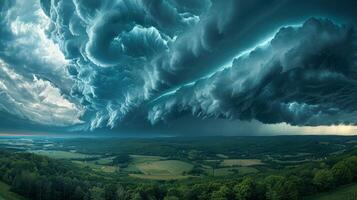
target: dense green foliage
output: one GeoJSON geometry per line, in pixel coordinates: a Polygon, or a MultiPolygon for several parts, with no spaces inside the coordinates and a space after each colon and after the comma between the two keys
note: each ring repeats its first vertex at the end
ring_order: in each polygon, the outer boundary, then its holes
{"type": "Polygon", "coordinates": [[[10,185],[12,191],[31,199],[51,200],[64,199],[72,200],[88,199],[97,200],[156,199],[172,200],[177,199],[192,200],[197,199],[232,200],[267,199],[271,200],[296,199],[322,191],[327,191],[342,185],[357,181],[357,157],[355,152],[345,153],[339,156],[335,156],[322,162],[302,164],[296,167],[289,167],[279,170],[242,177],[224,177],[219,178],[213,177],[183,181],[165,182],[146,182],[142,181],[132,182],[116,177],[95,172],[88,168],[80,168],[76,164],[63,160],[56,160],[45,157],[27,153],[18,153],[0,152],[0,174],[2,181],[10,185]]]}
{"type": "Polygon", "coordinates": [[[353,183],[355,184],[351,184],[340,187],[338,189],[322,193],[308,197],[305,199],[303,200],[356,200],[357,198],[357,183],[353,183]]]}
{"type": "Polygon", "coordinates": [[[129,155],[130,154],[120,154],[116,156],[115,157],[112,162],[113,165],[119,165],[120,167],[124,167],[128,165],[132,159],[129,155]]]}
{"type": "Polygon", "coordinates": [[[10,186],[0,181],[0,200],[25,200],[24,198],[19,195],[15,193],[10,191],[10,186]]]}

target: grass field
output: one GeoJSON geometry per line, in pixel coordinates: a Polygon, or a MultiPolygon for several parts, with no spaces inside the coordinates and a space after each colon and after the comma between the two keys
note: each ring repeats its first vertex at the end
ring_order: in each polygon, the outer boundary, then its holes
{"type": "Polygon", "coordinates": [[[159,156],[154,156],[138,155],[129,155],[131,156],[133,160],[131,161],[134,163],[139,163],[148,162],[162,160],[167,158],[159,156]]]}
{"type": "Polygon", "coordinates": [[[132,155],[131,156],[133,159],[132,163],[125,169],[129,174],[129,176],[139,178],[145,179],[162,180],[166,180],[181,179],[189,177],[184,175],[184,173],[189,171],[193,168],[192,164],[177,160],[165,160],[165,157],[156,156],[132,155]]]}
{"type": "Polygon", "coordinates": [[[93,161],[88,162],[80,161],[73,161],[73,162],[85,167],[86,166],[96,171],[98,171],[108,173],[114,173],[117,169],[117,167],[108,165],[95,164],[93,161]]]}
{"type": "Polygon", "coordinates": [[[58,159],[81,159],[88,158],[96,156],[97,155],[89,155],[73,152],[65,151],[47,150],[35,150],[29,152],[34,153],[40,155],[47,156],[51,158],[58,159]]]}
{"type": "Polygon", "coordinates": [[[134,172],[137,173],[142,173],[140,169],[136,166],[143,163],[148,163],[152,162],[166,159],[166,158],[158,156],[154,156],[136,155],[130,155],[132,159],[131,164],[130,162],[129,166],[124,170],[130,173],[134,172]]]}
{"type": "Polygon", "coordinates": [[[139,174],[129,174],[129,176],[136,178],[142,179],[159,180],[174,180],[185,179],[189,177],[190,176],[176,175],[161,175],[157,174],[155,175],[139,174]]]}
{"type": "Polygon", "coordinates": [[[100,158],[94,161],[90,161],[93,162],[96,164],[103,165],[108,165],[112,164],[114,157],[107,157],[105,158],[100,158]]]}
{"type": "MultiPolygon", "coordinates": [[[[256,173],[260,171],[252,167],[225,167],[223,168],[219,168],[214,170],[214,176],[227,176],[233,174],[246,175],[244,174],[256,173]]],[[[213,175],[213,171],[212,168],[205,170],[208,175],[213,175]]]]}
{"type": "MultiPolygon", "coordinates": [[[[47,156],[51,158],[58,159],[82,159],[94,157],[98,156],[96,155],[90,155],[73,152],[66,151],[46,150],[36,150],[30,152],[40,155],[47,156]]],[[[108,157],[110,158],[101,158],[97,160],[84,162],[85,161],[72,161],[84,167],[87,166],[96,171],[98,171],[108,173],[113,173],[116,171],[117,167],[112,166],[108,165],[112,162],[113,157],[108,157]]]]}
{"type": "Polygon", "coordinates": [[[187,172],[191,170],[193,166],[190,164],[182,161],[174,160],[165,160],[163,161],[157,161],[141,163],[137,164],[137,166],[143,174],[153,175],[157,174],[158,175],[183,175],[184,172],[187,172]]]}
{"type": "Polygon", "coordinates": [[[224,159],[222,163],[220,164],[223,166],[249,166],[260,165],[265,164],[258,159],[224,159]]]}
{"type": "Polygon", "coordinates": [[[305,198],[304,200],[357,200],[357,183],[354,184],[345,186],[344,186],[333,191],[305,198]]]}
{"type": "Polygon", "coordinates": [[[9,190],[9,186],[6,184],[2,182],[0,182],[0,200],[25,200],[25,198],[21,197],[21,196],[10,191],[9,190]]]}

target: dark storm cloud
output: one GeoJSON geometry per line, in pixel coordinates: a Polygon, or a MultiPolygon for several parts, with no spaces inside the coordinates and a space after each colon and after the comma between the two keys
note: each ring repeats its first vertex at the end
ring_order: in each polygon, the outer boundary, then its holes
{"type": "Polygon", "coordinates": [[[353,98],[355,83],[355,37],[353,28],[356,18],[354,9],[356,2],[344,0],[336,8],[336,1],[317,0],[313,1],[273,0],[116,0],[49,0],[15,1],[5,0],[0,2],[0,61],[6,72],[1,77],[0,88],[3,92],[0,101],[4,112],[9,105],[28,105],[15,107],[16,115],[23,119],[35,119],[47,125],[59,121],[56,125],[72,124],[84,122],[78,128],[90,129],[132,126],[150,129],[152,122],[159,130],[163,125],[158,122],[188,114],[204,118],[234,118],[242,120],[258,120],[264,123],[285,122],[296,125],[307,125],[355,123],[353,98]],[[256,49],[248,55],[236,58],[240,53],[252,47],[281,27],[285,25],[267,46],[256,49]],[[287,26],[292,24],[301,23],[312,16],[317,16],[300,28],[287,26]],[[47,120],[46,116],[56,110],[61,110],[54,119],[47,120]],[[221,66],[233,61],[232,68],[221,71],[221,66]],[[20,82],[16,88],[9,92],[9,84],[20,82]],[[50,105],[60,103],[60,109],[50,105]],[[61,49],[59,54],[56,44],[61,49]]]}
{"type": "Polygon", "coordinates": [[[244,34],[259,21],[281,4],[271,0],[267,1],[256,0],[249,3],[243,3],[239,1],[172,1],[152,1],[148,0],[134,1],[53,1],[43,0],[42,7],[53,22],[49,31],[50,37],[57,42],[65,54],[66,58],[71,60],[68,70],[76,81],[71,93],[80,99],[83,105],[87,106],[87,116],[91,123],[91,128],[106,126],[114,127],[134,109],[165,91],[195,77],[198,77],[217,67],[218,63],[222,61],[225,53],[224,46],[232,40],[237,40],[239,34],[244,34]],[[255,7],[259,2],[260,8],[255,7]]]}
{"type": "Polygon", "coordinates": [[[248,54],[234,60],[231,67],[218,72],[208,78],[204,78],[191,85],[183,87],[174,93],[156,100],[148,116],[152,123],[182,114],[187,112],[199,117],[210,117],[249,120],[256,119],[264,123],[276,123],[285,122],[294,125],[320,125],[343,124],[357,124],[357,107],[356,100],[357,90],[357,42],[354,28],[347,26],[339,26],[329,20],[312,18],[304,23],[301,27],[285,27],[279,30],[273,39],[266,45],[255,49],[248,54]]]}
{"type": "Polygon", "coordinates": [[[147,100],[164,85],[168,84],[169,80],[166,74],[173,74],[173,63],[178,61],[180,56],[173,46],[179,36],[185,34],[186,30],[198,24],[203,13],[211,4],[207,1],[192,1],[189,7],[187,1],[156,1],[145,0],[141,1],[42,1],[42,7],[53,22],[50,29],[50,35],[59,44],[67,59],[71,60],[68,70],[76,81],[71,93],[80,99],[83,105],[87,105],[88,117],[91,122],[91,128],[106,126],[115,126],[127,113],[147,100]]]}

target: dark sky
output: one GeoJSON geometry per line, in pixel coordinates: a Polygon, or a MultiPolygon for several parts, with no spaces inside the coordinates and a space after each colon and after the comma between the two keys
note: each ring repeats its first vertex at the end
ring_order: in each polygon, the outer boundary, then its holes
{"type": "Polygon", "coordinates": [[[345,134],[354,133],[357,116],[357,42],[355,30],[357,19],[357,1],[348,0],[138,0],[1,0],[0,8],[0,132],[99,133],[129,134],[208,135],[321,134],[328,133],[345,134]]]}

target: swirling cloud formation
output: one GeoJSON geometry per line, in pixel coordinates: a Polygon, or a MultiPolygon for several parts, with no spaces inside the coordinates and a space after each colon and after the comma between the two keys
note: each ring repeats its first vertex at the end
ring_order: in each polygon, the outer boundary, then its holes
{"type": "MultiPolygon", "coordinates": [[[[217,0],[62,0],[18,1],[5,0],[0,2],[0,63],[2,67],[0,109],[20,118],[47,125],[67,126],[78,125],[82,128],[89,129],[117,127],[124,123],[141,123],[154,124],[187,115],[203,118],[217,118],[247,120],[257,120],[266,124],[283,122],[293,125],[306,126],[341,124],[356,124],[356,105],[354,98],[356,88],[356,57],[355,14],[346,7],[343,12],[332,11],[335,5],[318,0],[313,2],[303,1],[254,0],[250,1],[230,0],[225,1],[217,0]],[[339,20],[329,16],[322,17],[314,14],[314,10],[343,17],[339,20]],[[273,32],[273,36],[263,44],[255,43],[273,32]],[[285,12],[294,6],[296,11],[285,12]]],[[[354,3],[344,0],[345,5],[354,3]]]]}

